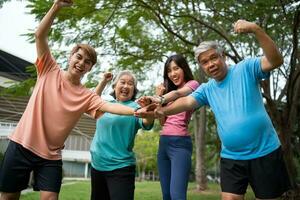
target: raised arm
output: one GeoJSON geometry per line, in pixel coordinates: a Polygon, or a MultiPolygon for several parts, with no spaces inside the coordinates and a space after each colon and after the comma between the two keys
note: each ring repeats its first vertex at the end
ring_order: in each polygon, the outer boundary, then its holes
{"type": "Polygon", "coordinates": [[[55,0],[54,4],[52,6],[40,23],[36,31],[35,32],[35,37],[37,53],[37,57],[40,58],[45,52],[49,50],[48,41],[48,35],[52,24],[57,14],[62,7],[68,7],[72,5],[74,1],[70,0],[55,0]]]}
{"type": "Polygon", "coordinates": [[[264,55],[262,56],[261,63],[262,70],[265,72],[268,72],[280,66],[283,62],[283,58],[277,47],[275,43],[265,32],[261,27],[254,23],[246,21],[247,20],[239,20],[235,23],[234,27],[234,31],[238,33],[254,33],[255,36],[259,43],[261,48],[262,48],[264,55]]]}
{"type": "Polygon", "coordinates": [[[109,72],[105,72],[103,75],[103,77],[96,87],[95,89],[95,93],[97,93],[100,97],[102,94],[102,93],[108,82],[112,80],[113,76],[113,74],[109,72]]]}

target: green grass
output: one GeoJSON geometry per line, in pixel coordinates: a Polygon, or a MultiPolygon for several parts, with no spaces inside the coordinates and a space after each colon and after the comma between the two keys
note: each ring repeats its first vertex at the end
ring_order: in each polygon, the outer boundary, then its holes
{"type": "MultiPolygon", "coordinates": [[[[61,189],[59,200],[88,200],[90,197],[90,181],[79,181],[77,182],[67,184],[69,185],[64,185],[61,189]]],[[[162,199],[160,186],[159,182],[136,182],[135,196],[135,200],[160,200],[162,199]]],[[[196,183],[189,183],[188,194],[187,200],[220,200],[220,185],[211,183],[208,185],[209,189],[203,192],[196,191],[196,183]]],[[[39,199],[39,192],[31,192],[21,196],[21,200],[35,200],[39,199]]],[[[254,198],[252,191],[248,190],[245,200],[253,200],[254,198]]]]}

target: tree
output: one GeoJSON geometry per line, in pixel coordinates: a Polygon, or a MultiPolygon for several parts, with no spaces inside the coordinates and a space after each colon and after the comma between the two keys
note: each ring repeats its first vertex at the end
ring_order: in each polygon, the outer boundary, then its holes
{"type": "Polygon", "coordinates": [[[136,155],[137,161],[137,168],[138,174],[141,180],[143,180],[145,176],[146,173],[158,174],[156,163],[156,157],[159,140],[159,134],[156,132],[144,132],[144,130],[141,134],[141,132],[137,134],[135,142],[134,150],[136,155]]]}
{"type": "MultiPolygon", "coordinates": [[[[134,70],[140,79],[144,79],[145,72],[153,70],[154,66],[159,65],[169,55],[174,52],[182,53],[188,58],[189,62],[196,66],[193,54],[193,49],[202,40],[218,40],[225,48],[229,62],[235,63],[247,56],[254,56],[262,54],[255,40],[248,35],[243,36],[232,34],[232,23],[241,18],[257,22],[275,41],[278,45],[285,58],[283,66],[279,69],[274,71],[270,80],[262,83],[263,93],[268,111],[279,134],[294,187],[296,186],[296,171],[295,160],[300,161],[300,128],[299,124],[300,118],[300,77],[299,54],[299,20],[300,6],[298,1],[284,0],[277,1],[273,0],[268,1],[262,0],[239,1],[201,0],[184,1],[156,0],[131,0],[127,1],[113,0],[76,0],[74,8],[68,9],[61,13],[50,36],[52,43],[68,45],[83,41],[88,42],[97,47],[101,50],[100,60],[110,60],[113,67],[121,69],[125,68],[134,70]]],[[[52,2],[41,0],[29,0],[29,7],[38,20],[45,14],[52,2]]]]}

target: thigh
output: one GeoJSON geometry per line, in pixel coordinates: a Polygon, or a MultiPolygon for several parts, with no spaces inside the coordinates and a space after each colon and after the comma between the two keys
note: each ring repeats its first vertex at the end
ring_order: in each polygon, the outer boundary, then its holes
{"type": "Polygon", "coordinates": [[[106,178],[108,184],[108,188],[111,200],[132,200],[134,199],[135,179],[135,166],[130,166],[122,168],[111,171],[108,175],[107,173],[106,178]]]}
{"type": "Polygon", "coordinates": [[[270,199],[280,197],[283,193],[289,189],[290,185],[289,179],[282,152],[281,148],[278,149],[263,157],[251,160],[251,168],[250,183],[253,190],[257,198],[262,199],[270,199]]]}
{"type": "Polygon", "coordinates": [[[220,170],[221,186],[222,193],[226,193],[238,195],[244,195],[246,192],[249,181],[248,174],[248,161],[239,160],[235,160],[223,158],[221,158],[220,166],[220,170]]]}
{"type": "Polygon", "coordinates": [[[186,199],[186,195],[189,177],[191,166],[192,146],[191,139],[188,137],[182,137],[177,139],[174,144],[170,146],[169,153],[171,161],[171,177],[170,190],[172,199],[186,199]]]}
{"type": "MultiPolygon", "coordinates": [[[[170,195],[170,189],[171,171],[171,162],[168,156],[166,151],[168,146],[167,142],[163,142],[162,139],[162,136],[161,136],[159,149],[158,150],[157,158],[158,170],[161,188],[163,195],[163,199],[166,200],[171,198],[170,195]]],[[[163,139],[164,141],[166,138],[163,139]]]]}
{"type": "Polygon", "coordinates": [[[32,165],[30,159],[30,154],[28,157],[27,153],[28,153],[26,149],[19,144],[12,141],[10,141],[10,142],[5,153],[4,158],[1,165],[0,176],[0,191],[8,193],[15,193],[27,188],[28,186],[29,179],[31,170],[32,170],[32,165]]]}
{"type": "Polygon", "coordinates": [[[95,169],[92,166],[91,171],[91,200],[100,200],[98,199],[105,200],[110,200],[109,193],[107,185],[107,182],[105,177],[104,172],[99,171],[95,169]]]}
{"type": "Polygon", "coordinates": [[[34,190],[39,191],[45,191],[53,193],[59,193],[60,191],[62,180],[62,160],[48,160],[40,157],[36,157],[35,162],[35,166],[33,171],[34,173],[34,182],[33,186],[34,190]]]}

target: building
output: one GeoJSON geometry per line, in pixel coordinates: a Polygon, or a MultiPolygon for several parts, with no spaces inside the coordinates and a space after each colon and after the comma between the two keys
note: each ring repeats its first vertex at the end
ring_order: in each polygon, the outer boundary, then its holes
{"type": "MultiPolygon", "coordinates": [[[[29,97],[16,97],[9,95],[4,95],[1,89],[9,86],[13,83],[28,79],[32,75],[25,70],[29,66],[33,66],[33,64],[4,51],[0,50],[0,152],[5,152],[8,142],[7,136],[14,130],[26,107],[29,97]]],[[[62,154],[64,175],[66,177],[73,177],[88,178],[90,175],[90,164],[91,160],[89,152],[90,143],[95,130],[95,120],[87,116],[83,115],[69,136],[65,143],[65,147],[62,154]]]]}

